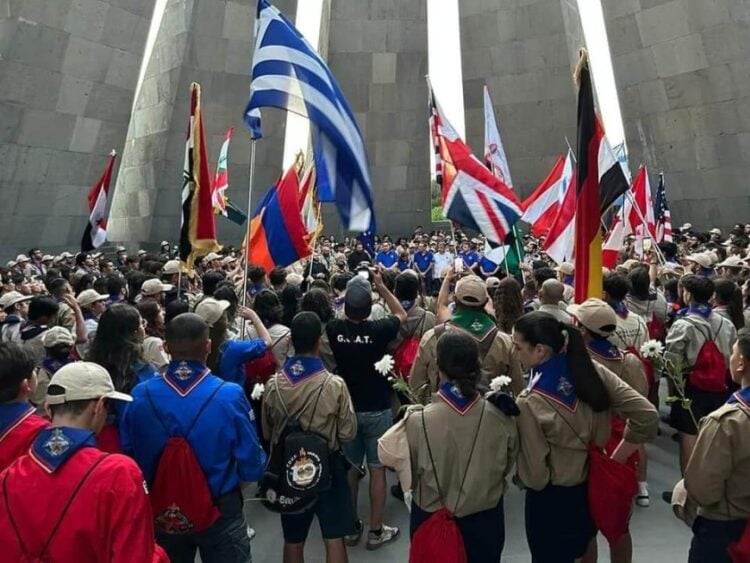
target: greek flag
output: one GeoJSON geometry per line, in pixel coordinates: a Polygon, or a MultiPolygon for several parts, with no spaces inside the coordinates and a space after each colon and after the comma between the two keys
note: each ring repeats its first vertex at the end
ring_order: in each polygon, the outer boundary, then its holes
{"type": "Polygon", "coordinates": [[[328,66],[294,26],[274,7],[265,0],[259,0],[255,44],[251,74],[250,98],[245,111],[244,119],[255,139],[260,136],[260,107],[274,107],[296,113],[310,119],[313,150],[318,177],[318,192],[320,201],[335,201],[345,229],[357,231],[376,230],[371,187],[364,141],[350,108],[328,66]]]}

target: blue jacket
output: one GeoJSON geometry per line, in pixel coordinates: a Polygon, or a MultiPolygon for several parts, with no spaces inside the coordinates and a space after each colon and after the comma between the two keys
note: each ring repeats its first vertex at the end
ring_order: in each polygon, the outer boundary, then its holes
{"type": "Polygon", "coordinates": [[[243,387],[246,378],[244,366],[246,362],[262,356],[266,353],[266,343],[261,339],[251,339],[249,340],[231,340],[225,341],[222,345],[219,366],[219,376],[224,380],[236,383],[243,387]]]}
{"type": "Polygon", "coordinates": [[[123,450],[135,459],[149,484],[153,481],[161,454],[169,437],[184,436],[202,406],[217,388],[222,385],[206,406],[187,438],[206,477],[213,499],[237,488],[241,482],[257,481],[262,474],[266,463],[266,456],[258,440],[251,408],[241,387],[212,375],[205,366],[197,362],[171,361],[165,374],[137,385],[132,391],[133,401],[126,409],[120,429],[123,450]]]}

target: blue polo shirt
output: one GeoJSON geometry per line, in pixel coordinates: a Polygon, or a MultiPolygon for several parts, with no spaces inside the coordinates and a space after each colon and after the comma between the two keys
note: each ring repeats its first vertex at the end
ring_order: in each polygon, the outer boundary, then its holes
{"type": "Polygon", "coordinates": [[[471,267],[479,261],[479,257],[477,252],[471,250],[465,253],[463,252],[459,253],[459,255],[462,259],[466,267],[469,268],[471,267]]]}
{"type": "Polygon", "coordinates": [[[419,272],[424,273],[430,266],[433,262],[434,258],[433,253],[429,251],[415,253],[413,260],[419,272]]]}
{"type": "Polygon", "coordinates": [[[120,429],[123,451],[135,459],[149,484],[153,482],[160,457],[169,438],[173,436],[184,436],[201,408],[208,401],[187,438],[205,475],[213,499],[238,488],[241,482],[257,482],[265,468],[266,457],[257,437],[252,410],[241,387],[235,383],[221,381],[199,362],[171,361],[165,374],[137,385],[132,392],[133,400],[125,411],[120,429]]]}
{"type": "Polygon", "coordinates": [[[388,269],[398,262],[398,254],[393,250],[390,251],[386,252],[380,251],[376,256],[376,263],[382,265],[388,269]]]}

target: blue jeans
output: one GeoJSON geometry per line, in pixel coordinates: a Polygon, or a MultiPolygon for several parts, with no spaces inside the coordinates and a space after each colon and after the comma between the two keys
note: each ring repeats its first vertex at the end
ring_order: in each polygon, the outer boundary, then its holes
{"type": "Polygon", "coordinates": [[[356,437],[350,442],[343,444],[343,449],[346,456],[354,465],[361,466],[366,457],[368,467],[377,468],[383,467],[378,456],[378,439],[393,425],[393,417],[391,409],[382,411],[356,412],[358,427],[356,437]]]}
{"type": "Polygon", "coordinates": [[[237,491],[223,496],[215,503],[223,515],[210,527],[202,532],[183,534],[166,534],[157,530],[157,543],[165,549],[172,563],[195,563],[196,551],[200,550],[201,562],[206,563],[252,563],[250,540],[247,533],[247,524],[242,508],[243,504],[241,492],[237,491]]]}

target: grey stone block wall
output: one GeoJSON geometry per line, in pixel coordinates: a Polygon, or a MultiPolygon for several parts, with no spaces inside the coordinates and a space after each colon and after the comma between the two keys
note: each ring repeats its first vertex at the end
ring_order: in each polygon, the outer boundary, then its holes
{"type": "Polygon", "coordinates": [[[85,194],[102,172],[111,149],[122,152],[140,60],[145,44],[153,3],[145,0],[0,0],[0,198],[4,202],[0,209],[0,256],[8,257],[37,245],[51,251],[78,247],[88,214],[85,194]]]}
{"type": "Polygon", "coordinates": [[[674,225],[688,221],[701,228],[716,226],[729,227],[736,222],[747,222],[750,216],[750,193],[747,188],[747,179],[750,174],[750,64],[750,3],[743,0],[673,0],[669,1],[637,0],[604,0],[603,4],[629,148],[631,168],[636,169],[640,162],[646,162],[653,173],[664,169],[674,225]]]}
{"type": "Polygon", "coordinates": [[[516,190],[521,198],[526,197],[547,174],[557,156],[566,152],[565,136],[574,146],[576,134],[576,94],[572,79],[576,48],[580,46],[577,13],[572,17],[565,11],[568,0],[511,0],[490,3],[486,0],[463,0],[459,3],[461,32],[463,79],[467,139],[475,154],[483,157],[484,140],[483,85],[488,86],[516,190]]]}
{"type": "MultiPolygon", "coordinates": [[[[214,173],[220,147],[227,127],[236,128],[229,154],[229,196],[242,210],[247,208],[251,140],[242,118],[249,91],[256,0],[169,0],[127,134],[127,140],[110,219],[110,238],[136,246],[148,242],[157,244],[162,240],[177,241],[179,237],[181,191],[186,132],[189,119],[189,90],[191,82],[201,83],[203,115],[211,178],[214,173]]],[[[262,113],[264,137],[256,143],[256,165],[253,206],[278,176],[281,167],[286,113],[268,108],[262,113]]],[[[243,240],[245,229],[217,216],[217,233],[222,242],[236,244],[243,240]]],[[[296,10],[296,0],[284,0],[273,3],[293,21],[296,10]]]]}

